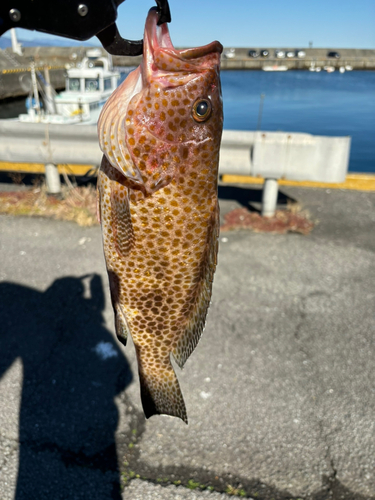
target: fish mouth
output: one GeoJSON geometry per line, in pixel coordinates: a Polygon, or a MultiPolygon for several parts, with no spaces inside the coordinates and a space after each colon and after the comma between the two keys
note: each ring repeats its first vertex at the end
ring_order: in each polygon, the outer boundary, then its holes
{"type": "Polygon", "coordinates": [[[157,23],[159,15],[156,8],[153,8],[149,11],[145,26],[144,41],[144,59],[149,72],[153,70],[178,71],[182,71],[191,70],[190,66],[199,64],[200,68],[207,65],[218,65],[220,61],[220,55],[223,51],[223,47],[218,40],[204,46],[179,50],[174,47],[171,40],[167,23],[163,23],[160,27],[157,23]],[[189,68],[180,64],[183,62],[189,62],[189,68]],[[210,59],[210,61],[204,61],[204,59],[210,59]],[[198,59],[200,61],[193,61],[198,59]]]}

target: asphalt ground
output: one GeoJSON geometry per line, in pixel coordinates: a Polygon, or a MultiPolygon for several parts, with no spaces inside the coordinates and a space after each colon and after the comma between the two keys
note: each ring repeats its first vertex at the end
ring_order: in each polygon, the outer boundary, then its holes
{"type": "MultiPolygon", "coordinates": [[[[133,346],[122,347],[115,338],[99,227],[81,228],[73,223],[34,218],[0,216],[0,499],[60,499],[121,500],[228,498],[233,495],[262,499],[375,499],[375,344],[374,340],[375,286],[375,193],[283,187],[279,200],[284,204],[296,199],[318,224],[309,236],[254,233],[246,230],[222,233],[211,307],[204,335],[182,372],[176,369],[187,406],[189,425],[170,417],[156,416],[146,421],[143,416],[133,346]]],[[[239,206],[259,207],[259,187],[220,186],[221,214],[239,206]]]]}

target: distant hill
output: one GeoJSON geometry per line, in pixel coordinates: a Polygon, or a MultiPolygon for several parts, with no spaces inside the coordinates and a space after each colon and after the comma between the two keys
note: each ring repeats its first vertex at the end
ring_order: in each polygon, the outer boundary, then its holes
{"type": "MultiPolygon", "coordinates": [[[[32,40],[24,40],[18,37],[18,42],[22,44],[24,47],[47,46],[69,47],[80,46],[85,46],[92,47],[100,45],[99,40],[97,43],[93,43],[90,41],[78,41],[60,37],[51,40],[47,39],[41,39],[35,38],[32,40]]],[[[3,49],[11,47],[11,38],[5,35],[0,38],[0,49],[3,49]]]]}

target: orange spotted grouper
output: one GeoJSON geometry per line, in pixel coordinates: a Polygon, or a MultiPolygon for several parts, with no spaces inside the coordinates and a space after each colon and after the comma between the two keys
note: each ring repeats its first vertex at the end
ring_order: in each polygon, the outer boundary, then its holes
{"type": "Polygon", "coordinates": [[[98,179],[98,205],[117,336],[124,345],[130,332],[135,345],[139,370],[142,402],[146,418],[156,414],[166,414],[179,417],[187,423],[185,404],[170,358],[171,352],[181,368],[196,346],[202,333],[210,300],[212,284],[217,258],[219,223],[217,188],[219,153],[223,119],[219,68],[222,45],[216,41],[203,47],[177,50],[172,45],[166,23],[157,27],[158,13],[152,8],[146,19],[143,62],[115,91],[105,105],[98,123],[100,145],[104,155],[98,179]]]}

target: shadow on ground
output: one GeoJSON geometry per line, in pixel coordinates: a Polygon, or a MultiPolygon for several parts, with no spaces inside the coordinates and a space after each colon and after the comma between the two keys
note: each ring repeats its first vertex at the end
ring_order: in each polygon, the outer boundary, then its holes
{"type": "MultiPolygon", "coordinates": [[[[0,182],[2,190],[13,191],[25,190],[43,185],[45,181],[45,174],[32,174],[20,172],[0,172],[0,182]]],[[[86,175],[78,176],[69,175],[69,178],[78,186],[84,186],[91,185],[96,186],[97,180],[97,169],[93,167],[88,169],[86,175]]],[[[62,174],[60,176],[60,180],[63,186],[65,184],[65,180],[62,174]]]]}
{"type": "Polygon", "coordinates": [[[19,468],[15,500],[35,498],[44,499],[90,498],[91,500],[120,499],[120,481],[115,438],[115,433],[118,421],[118,411],[113,398],[124,390],[132,380],[132,375],[127,361],[109,331],[105,328],[102,313],[105,304],[101,276],[95,275],[80,277],[67,277],[56,280],[44,293],[12,283],[0,283],[0,299],[2,307],[0,338],[0,378],[16,359],[20,357],[23,368],[23,382],[19,421],[19,468]]]}
{"type": "MultiPolygon", "coordinates": [[[[257,189],[245,187],[241,187],[229,185],[219,185],[218,190],[218,196],[220,200],[226,200],[235,201],[244,207],[251,211],[260,212],[259,206],[252,206],[253,203],[257,204],[261,204],[262,200],[262,189],[261,187],[257,189]]],[[[296,203],[296,200],[287,195],[283,193],[279,190],[278,193],[277,205],[283,205],[285,206],[289,203],[296,203]]]]}

